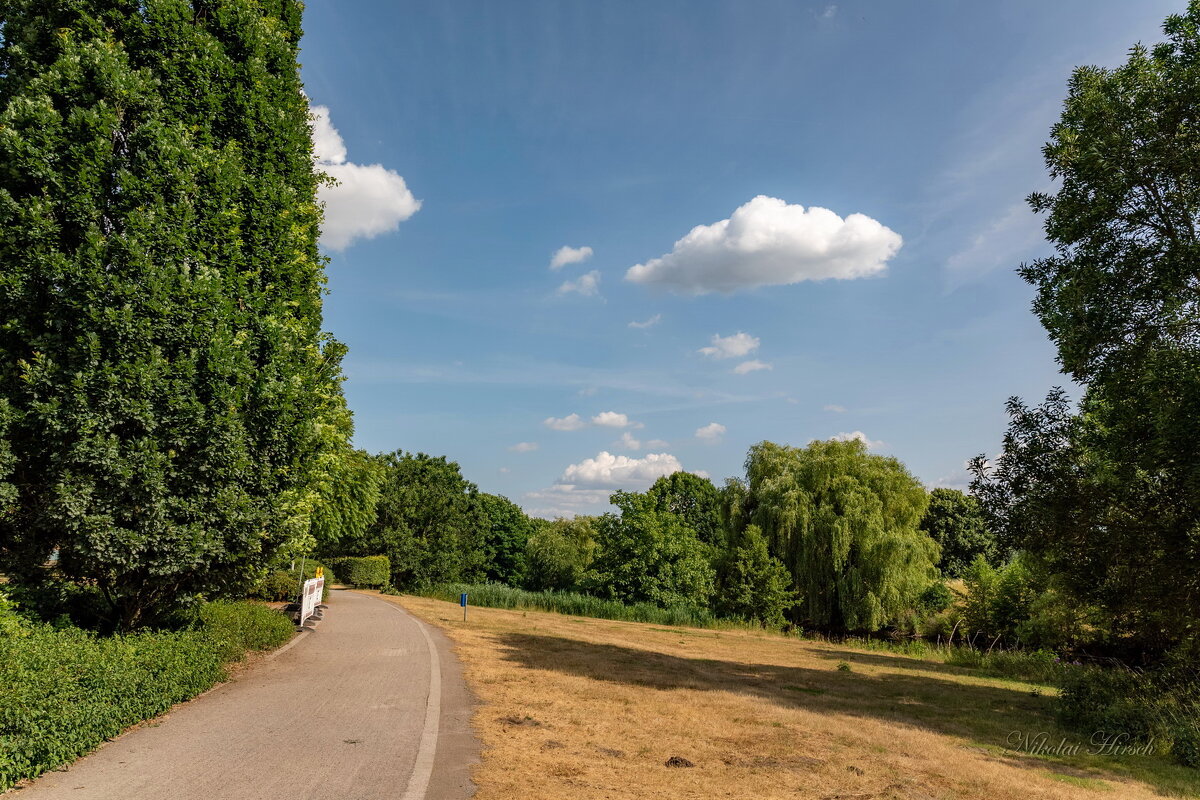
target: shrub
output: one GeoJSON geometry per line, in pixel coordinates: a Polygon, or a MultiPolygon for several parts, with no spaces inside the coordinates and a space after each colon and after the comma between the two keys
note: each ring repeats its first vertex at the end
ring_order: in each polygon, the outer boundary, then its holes
{"type": "Polygon", "coordinates": [[[356,586],[379,587],[385,586],[389,582],[391,573],[390,560],[385,556],[368,556],[366,557],[348,557],[329,559],[327,563],[335,570],[343,583],[356,586]]]}
{"type": "Polygon", "coordinates": [[[26,621],[17,613],[17,604],[8,595],[4,588],[0,586],[0,638],[24,636],[28,633],[26,621]]]}
{"type": "Polygon", "coordinates": [[[175,632],[145,632],[121,636],[98,636],[73,627],[33,626],[25,637],[5,639],[0,666],[0,793],[20,781],[71,762],[138,721],[163,713],[173,705],[197,695],[224,678],[223,664],[242,657],[246,650],[273,648],[290,638],[292,626],[285,616],[260,605],[244,603],[210,603],[201,609],[194,628],[175,632]]]}
{"type": "MultiPolygon", "coordinates": [[[[249,591],[248,596],[252,598],[277,602],[297,600],[301,586],[298,570],[277,568],[267,573],[265,577],[249,591]]],[[[336,576],[332,570],[318,562],[309,561],[304,564],[304,580],[315,578],[318,567],[324,569],[325,585],[323,591],[322,600],[327,600],[330,585],[337,582],[336,576]]]]}
{"type": "Polygon", "coordinates": [[[1193,659],[1194,654],[1179,649],[1168,655],[1164,663],[1151,670],[1140,671],[1123,668],[1082,668],[1067,676],[1062,685],[1057,708],[1059,719],[1065,726],[1087,733],[1102,731],[1108,736],[1125,735],[1132,741],[1144,743],[1154,742],[1159,750],[1168,751],[1183,765],[1193,767],[1200,766],[1200,668],[1193,659]]]}

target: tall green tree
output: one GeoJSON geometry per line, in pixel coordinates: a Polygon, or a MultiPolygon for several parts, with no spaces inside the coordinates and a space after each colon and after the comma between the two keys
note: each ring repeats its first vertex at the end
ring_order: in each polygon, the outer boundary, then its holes
{"type": "Polygon", "coordinates": [[[995,536],[988,527],[986,518],[977,498],[954,489],[936,488],[930,492],[929,504],[920,524],[920,528],[931,536],[941,547],[941,558],[938,565],[946,576],[959,578],[978,556],[982,556],[988,563],[994,564],[1000,555],[995,536]]]}
{"type": "Polygon", "coordinates": [[[620,514],[606,514],[595,519],[597,552],[585,583],[591,594],[627,602],[649,602],[665,607],[679,606],[706,607],[715,591],[715,573],[711,563],[711,550],[678,515],[658,509],[655,500],[643,494],[616,492],[610,501],[621,510],[620,514]]]}
{"type": "Polygon", "coordinates": [[[738,535],[736,544],[720,562],[717,593],[715,607],[722,616],[754,620],[773,627],[782,625],[786,622],[785,614],[798,600],[798,594],[790,588],[792,581],[788,570],[780,561],[770,554],[766,538],[757,526],[749,525],[738,535]]]}
{"type": "Polygon", "coordinates": [[[9,405],[7,438],[16,497],[0,519],[0,567],[20,580],[35,580],[41,561],[57,550],[61,574],[98,588],[122,628],[146,623],[188,596],[237,589],[283,544],[305,533],[316,459],[324,444],[313,419],[324,394],[336,391],[341,350],[320,333],[323,262],[316,246],[320,219],[307,104],[297,66],[302,4],[296,0],[145,0],[0,0],[0,395],[9,405]]]}
{"type": "Polygon", "coordinates": [[[390,558],[393,586],[402,589],[437,583],[481,580],[484,575],[484,535],[473,514],[477,488],[462,476],[458,464],[441,457],[397,451],[379,457],[384,469],[375,518],[369,527],[358,555],[386,555],[390,558]]]}
{"type": "Polygon", "coordinates": [[[815,441],[803,449],[763,442],[751,447],[746,461],[747,495],[743,500],[743,517],[766,534],[772,552],[790,569],[794,588],[799,592],[801,620],[823,628],[875,631],[911,605],[936,575],[938,545],[917,527],[928,503],[925,489],[898,460],[868,453],[862,441],[815,441]]]}
{"type": "Polygon", "coordinates": [[[574,519],[532,520],[533,530],[526,544],[524,583],[527,589],[537,591],[578,589],[595,556],[596,546],[596,534],[592,517],[575,517],[574,519]]]}
{"type": "Polygon", "coordinates": [[[1015,398],[1009,402],[1010,425],[1002,455],[992,463],[977,459],[975,491],[1007,544],[1037,553],[1077,596],[1109,611],[1119,634],[1150,653],[1200,634],[1200,425],[1200,224],[1200,125],[1200,3],[1192,1],[1184,14],[1166,20],[1167,40],[1152,48],[1134,46],[1126,63],[1114,69],[1080,67],[1071,78],[1062,116],[1044,149],[1046,165],[1059,190],[1030,196],[1031,208],[1046,215],[1045,230],[1055,254],[1022,267],[1019,274],[1037,289],[1034,310],[1054,341],[1063,370],[1085,388],[1078,410],[1056,389],[1042,406],[1031,408],[1015,398]]]}
{"type": "Polygon", "coordinates": [[[517,586],[522,582],[525,566],[525,551],[529,537],[533,531],[533,523],[521,508],[503,496],[481,493],[476,496],[474,513],[475,523],[483,529],[484,567],[486,580],[517,586]]]}
{"type": "Polygon", "coordinates": [[[721,500],[720,493],[709,479],[685,471],[678,471],[660,478],[645,492],[648,499],[658,510],[676,514],[693,530],[702,542],[710,545],[723,547],[725,543],[721,517],[721,500]]]}

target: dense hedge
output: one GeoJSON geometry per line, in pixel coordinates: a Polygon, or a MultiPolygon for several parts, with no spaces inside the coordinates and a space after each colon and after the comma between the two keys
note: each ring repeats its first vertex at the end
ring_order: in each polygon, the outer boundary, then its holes
{"type": "Polygon", "coordinates": [[[199,694],[224,678],[224,664],[241,658],[247,650],[266,650],[284,643],[293,634],[293,625],[284,615],[255,603],[211,603],[202,608],[195,629],[175,632],[146,632],[123,636],[100,637],[76,628],[32,627],[25,636],[0,638],[0,788],[1,792],[18,782],[73,761],[133,724],[167,711],[171,706],[199,694]]]}
{"type": "Polygon", "coordinates": [[[327,563],[335,571],[343,583],[356,586],[379,587],[386,586],[390,582],[391,568],[389,559],[385,556],[368,556],[366,557],[346,557],[329,559],[327,563]]]}
{"type": "MultiPolygon", "coordinates": [[[[276,569],[267,573],[263,579],[249,591],[249,597],[270,601],[282,601],[295,602],[299,596],[301,585],[300,577],[297,570],[276,569]]],[[[328,599],[330,585],[337,583],[338,579],[331,568],[318,562],[308,561],[304,567],[304,581],[315,577],[317,568],[323,568],[325,580],[322,599],[323,601],[328,599]]]]}

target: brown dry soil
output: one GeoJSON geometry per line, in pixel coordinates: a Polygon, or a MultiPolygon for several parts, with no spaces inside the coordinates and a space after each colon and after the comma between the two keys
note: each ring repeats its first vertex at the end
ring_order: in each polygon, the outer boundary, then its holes
{"type": "Polygon", "coordinates": [[[443,629],[454,643],[469,684],[480,700],[472,723],[483,743],[483,760],[473,773],[479,800],[589,800],[593,798],[817,798],[821,800],[1032,800],[1036,798],[1143,798],[1200,795],[1200,774],[1153,756],[1099,756],[1088,754],[1088,742],[1055,727],[1049,690],[1024,683],[980,677],[968,670],[912,658],[750,631],[715,631],[580,618],[550,613],[473,608],[465,625],[457,605],[424,598],[387,598],[443,629]],[[1049,745],[1081,743],[1078,754],[1058,756],[1015,752],[1009,738],[1046,732],[1049,745]]]}

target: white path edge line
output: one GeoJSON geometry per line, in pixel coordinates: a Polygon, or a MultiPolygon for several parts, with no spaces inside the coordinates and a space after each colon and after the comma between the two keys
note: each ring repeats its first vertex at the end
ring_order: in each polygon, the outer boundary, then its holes
{"type": "Polygon", "coordinates": [[[418,627],[424,638],[429,652],[430,674],[424,726],[414,766],[404,793],[401,800],[424,800],[426,795],[434,766],[440,721],[441,690],[440,661],[436,647],[424,623],[399,605],[379,598],[371,598],[383,603],[414,622],[418,627]]]}

